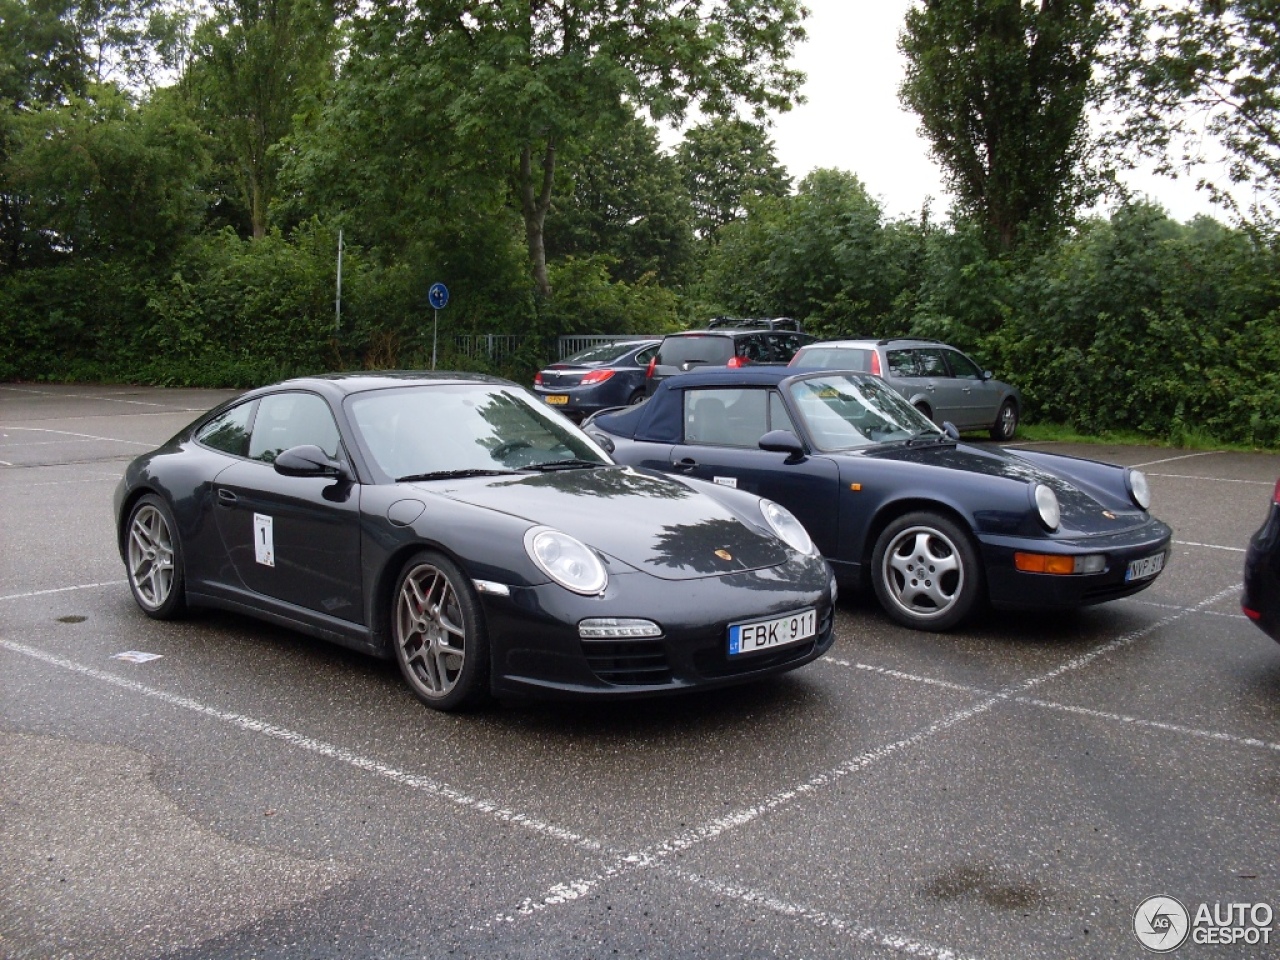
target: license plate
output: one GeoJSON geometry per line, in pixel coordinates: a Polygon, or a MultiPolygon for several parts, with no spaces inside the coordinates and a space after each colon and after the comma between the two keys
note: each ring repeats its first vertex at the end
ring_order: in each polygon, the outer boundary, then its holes
{"type": "Polygon", "coordinates": [[[569,399],[568,395],[548,395],[544,397],[545,402],[551,405],[563,405],[568,403],[569,399]]]}
{"type": "Polygon", "coordinates": [[[799,642],[816,635],[816,610],[810,609],[780,618],[733,625],[729,627],[729,656],[737,656],[799,642]]]}
{"type": "Polygon", "coordinates": [[[1160,553],[1132,561],[1128,565],[1125,577],[1126,582],[1146,579],[1154,576],[1162,570],[1165,558],[1165,553],[1160,553]]]}

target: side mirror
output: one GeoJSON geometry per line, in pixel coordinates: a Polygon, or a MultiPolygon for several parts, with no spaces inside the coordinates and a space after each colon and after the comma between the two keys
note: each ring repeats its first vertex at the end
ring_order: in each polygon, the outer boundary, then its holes
{"type": "Polygon", "coordinates": [[[758,447],[767,452],[788,453],[788,462],[795,462],[804,458],[805,453],[803,445],[797,436],[789,430],[774,430],[762,436],[758,442],[758,447]]]}
{"type": "Polygon", "coordinates": [[[593,431],[588,434],[591,438],[609,454],[615,453],[615,444],[611,438],[602,433],[593,431]]]}
{"type": "Polygon", "coordinates": [[[277,473],[291,477],[324,477],[345,478],[349,476],[344,465],[340,462],[332,459],[316,445],[304,444],[283,451],[274,459],[274,467],[277,473]]]}
{"type": "Polygon", "coordinates": [[[945,421],[942,425],[942,429],[945,435],[952,441],[958,441],[960,438],[960,434],[957,428],[949,421],[945,421]]]}
{"type": "Polygon", "coordinates": [[[988,381],[994,378],[994,373],[990,370],[984,370],[982,374],[982,378],[984,381],[988,381]]]}

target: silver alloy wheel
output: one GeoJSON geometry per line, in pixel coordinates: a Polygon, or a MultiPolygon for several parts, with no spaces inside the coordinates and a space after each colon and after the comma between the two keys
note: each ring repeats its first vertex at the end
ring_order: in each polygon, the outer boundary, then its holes
{"type": "Polygon", "coordinates": [[[143,606],[154,611],[162,607],[168,599],[173,588],[176,567],[173,535],[165,516],[158,508],[145,503],[135,514],[129,531],[128,556],[128,573],[135,595],[143,606]]]}
{"type": "Polygon", "coordinates": [[[1001,409],[997,429],[1000,440],[1011,440],[1015,434],[1017,423],[1017,415],[1012,402],[1006,402],[1001,409]]]}
{"type": "Polygon", "coordinates": [[[947,614],[963,595],[966,574],[959,551],[950,538],[934,527],[914,524],[902,530],[894,538],[884,553],[880,574],[887,593],[892,602],[912,618],[931,620],[940,618],[947,614]]]}
{"type": "Polygon", "coordinates": [[[424,696],[434,699],[446,697],[457,684],[466,662],[466,634],[462,610],[452,585],[443,571],[431,564],[424,563],[415,567],[404,577],[395,610],[395,641],[398,645],[403,663],[424,696]]]}

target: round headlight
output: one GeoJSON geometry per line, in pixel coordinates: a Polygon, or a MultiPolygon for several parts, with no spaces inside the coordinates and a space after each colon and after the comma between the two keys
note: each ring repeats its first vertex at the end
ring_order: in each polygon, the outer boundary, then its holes
{"type": "Polygon", "coordinates": [[[1144,510],[1149,509],[1151,502],[1151,494],[1148,480],[1142,471],[1130,468],[1126,472],[1126,481],[1132,499],[1137,506],[1144,510]]]}
{"type": "Polygon", "coordinates": [[[811,538],[803,526],[790,511],[773,501],[762,499],[760,503],[761,512],[766,522],[775,535],[793,549],[802,554],[813,554],[817,552],[811,538]]]}
{"type": "Polygon", "coordinates": [[[1049,487],[1043,484],[1037,484],[1034,491],[1034,498],[1041,522],[1050,530],[1056,530],[1060,524],[1061,516],[1060,504],[1055,492],[1049,487]]]}
{"type": "Polygon", "coordinates": [[[527,531],[524,539],[526,551],[536,565],[555,582],[573,592],[585,595],[595,595],[603,592],[608,582],[607,572],[598,556],[582,542],[560,531],[544,527],[538,527],[527,531]]]}

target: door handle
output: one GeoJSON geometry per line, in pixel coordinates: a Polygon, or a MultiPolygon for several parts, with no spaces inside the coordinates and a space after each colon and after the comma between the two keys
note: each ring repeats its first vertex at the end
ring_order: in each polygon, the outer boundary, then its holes
{"type": "Polygon", "coordinates": [[[674,470],[683,471],[688,471],[697,467],[698,465],[697,461],[687,457],[673,463],[674,470]]]}
{"type": "Polygon", "coordinates": [[[230,490],[223,488],[218,488],[217,495],[219,504],[226,506],[234,506],[237,502],[237,496],[230,490]]]}

